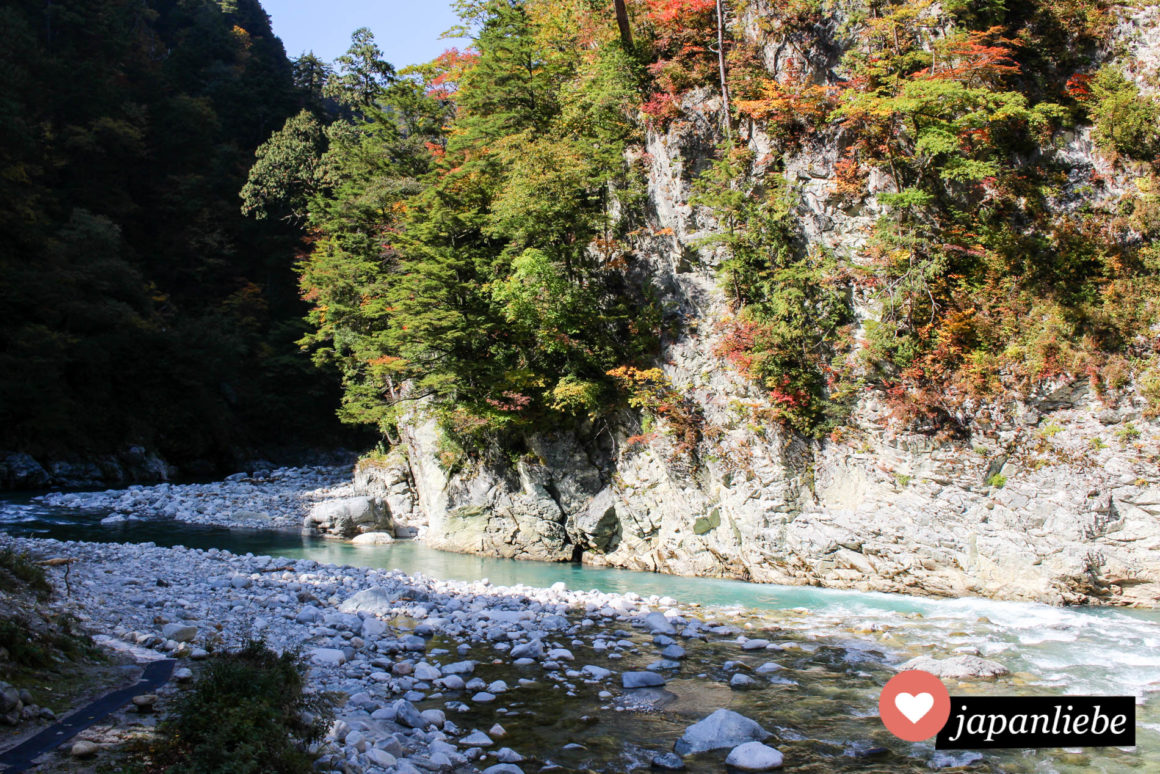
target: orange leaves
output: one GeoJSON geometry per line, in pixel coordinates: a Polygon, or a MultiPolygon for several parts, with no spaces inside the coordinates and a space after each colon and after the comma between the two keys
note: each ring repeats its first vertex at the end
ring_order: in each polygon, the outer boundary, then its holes
{"type": "Polygon", "coordinates": [[[710,82],[715,72],[716,55],[710,48],[716,37],[716,0],[646,0],[646,16],[653,28],[658,59],[648,67],[659,88],[642,107],[642,112],[655,121],[663,123],[679,115],[679,97],[688,89],[710,82]]]}
{"type": "Polygon", "coordinates": [[[1094,77],[1091,73],[1076,73],[1071,76],[1066,83],[1065,90],[1068,96],[1081,102],[1090,99],[1093,95],[1090,85],[1094,77]]]}
{"type": "Polygon", "coordinates": [[[647,0],[647,17],[653,24],[670,31],[677,31],[699,21],[707,21],[715,11],[716,0],[647,0]]]}
{"type": "Polygon", "coordinates": [[[714,350],[714,354],[728,362],[741,373],[751,376],[754,361],[753,354],[757,339],[762,330],[762,326],[752,321],[733,318],[721,324],[724,334],[714,350]]]}
{"type": "Polygon", "coordinates": [[[1008,77],[1020,73],[1020,68],[1014,61],[1011,47],[1013,41],[998,37],[1000,27],[994,27],[988,30],[950,36],[936,47],[936,56],[930,67],[915,73],[914,78],[953,80],[972,86],[996,86],[1008,77]]]}
{"type": "Polygon", "coordinates": [[[795,136],[824,122],[835,103],[835,88],[813,84],[784,83],[769,79],[763,86],[761,95],[758,99],[738,101],[739,113],[767,122],[780,134],[787,136],[795,136]]]}
{"type": "Polygon", "coordinates": [[[452,100],[458,91],[458,85],[465,73],[479,60],[479,53],[472,50],[462,51],[456,48],[451,48],[439,55],[431,64],[435,74],[430,81],[429,95],[440,100],[452,100]]]}

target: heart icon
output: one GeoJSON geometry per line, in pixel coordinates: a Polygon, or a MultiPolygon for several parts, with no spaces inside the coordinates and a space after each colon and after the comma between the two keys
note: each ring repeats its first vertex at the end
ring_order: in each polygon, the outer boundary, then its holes
{"type": "Polygon", "coordinates": [[[913,724],[917,724],[932,708],[934,704],[934,698],[931,693],[923,692],[915,695],[905,692],[899,692],[894,699],[895,707],[913,724]]]}

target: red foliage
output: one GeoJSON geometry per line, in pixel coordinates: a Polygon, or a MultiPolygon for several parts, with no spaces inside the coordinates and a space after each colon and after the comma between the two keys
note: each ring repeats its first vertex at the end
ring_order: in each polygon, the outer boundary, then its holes
{"type": "Polygon", "coordinates": [[[506,391],[502,393],[505,400],[501,400],[487,397],[486,402],[499,410],[509,412],[519,412],[526,408],[531,402],[531,398],[522,394],[510,391],[506,391]]]}
{"type": "Polygon", "coordinates": [[[722,326],[725,332],[715,350],[715,354],[728,362],[741,373],[749,375],[753,362],[753,352],[757,338],[763,329],[759,324],[749,321],[740,320],[735,318],[722,326]]]}
{"type": "Polygon", "coordinates": [[[430,82],[429,95],[439,100],[451,100],[458,91],[458,83],[465,72],[472,67],[479,57],[478,53],[470,50],[461,52],[458,48],[451,48],[438,56],[431,64],[437,74],[430,82]]]}
{"type": "Polygon", "coordinates": [[[624,446],[625,451],[631,450],[637,446],[646,446],[652,442],[658,435],[654,432],[632,436],[626,439],[624,446]]]}
{"type": "Polygon", "coordinates": [[[657,58],[648,68],[660,89],[642,108],[647,115],[661,121],[674,117],[678,112],[676,105],[681,95],[690,88],[710,82],[715,71],[716,55],[710,48],[716,38],[716,0],[646,0],[646,17],[654,29],[657,58]]]}
{"type": "Polygon", "coordinates": [[[1069,78],[1066,84],[1065,88],[1067,95],[1079,101],[1084,101],[1092,97],[1092,92],[1090,88],[1090,84],[1094,76],[1089,73],[1076,73],[1069,78]]]}
{"type": "Polygon", "coordinates": [[[648,101],[641,106],[641,111],[656,123],[664,124],[680,115],[680,110],[672,94],[664,92],[655,92],[648,101]]]}
{"type": "Polygon", "coordinates": [[[995,85],[1008,76],[1019,74],[1020,68],[1015,61],[1010,47],[1011,41],[996,37],[1000,29],[996,27],[989,30],[972,32],[964,38],[953,39],[940,49],[939,56],[931,67],[918,72],[914,77],[944,80],[953,80],[976,86],[995,85]]]}

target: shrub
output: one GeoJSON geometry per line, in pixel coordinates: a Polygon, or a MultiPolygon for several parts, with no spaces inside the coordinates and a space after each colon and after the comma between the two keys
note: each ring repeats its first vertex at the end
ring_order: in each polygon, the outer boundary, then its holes
{"type": "Polygon", "coordinates": [[[997,488],[1004,488],[1008,478],[1000,473],[995,473],[987,478],[986,483],[989,486],[997,488]]]}
{"type": "Polygon", "coordinates": [[[1160,105],[1154,100],[1140,94],[1139,89],[1116,68],[1109,65],[1099,71],[1092,83],[1095,101],[1090,110],[1095,128],[1093,134],[1095,140],[1102,148],[1133,159],[1150,161],[1160,154],[1160,105]]]}
{"type": "Polygon", "coordinates": [[[47,626],[43,623],[33,627],[26,619],[19,616],[0,618],[0,651],[7,652],[7,661],[0,660],[0,674],[6,673],[12,666],[36,669],[50,668],[59,662],[94,656],[98,654],[87,637],[73,632],[74,619],[68,616],[61,616],[50,621],[47,626]]]}
{"type": "Polygon", "coordinates": [[[259,641],[251,641],[238,651],[215,656],[192,690],[180,700],[173,715],[160,726],[161,742],[152,752],[151,771],[169,774],[311,774],[316,757],[306,746],[322,738],[334,702],[328,694],[305,694],[304,667],[297,653],[276,654],[259,641]]]}
{"type": "Polygon", "coordinates": [[[0,591],[13,592],[20,590],[25,587],[39,593],[47,593],[51,591],[51,587],[47,579],[44,569],[35,563],[27,553],[18,553],[9,547],[0,551],[0,591]]]}

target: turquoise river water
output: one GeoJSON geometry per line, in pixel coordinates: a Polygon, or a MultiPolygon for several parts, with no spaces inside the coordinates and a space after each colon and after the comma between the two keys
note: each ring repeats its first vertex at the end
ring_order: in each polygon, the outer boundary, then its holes
{"type": "Polygon", "coordinates": [[[912,746],[897,764],[864,762],[850,754],[850,765],[806,770],[904,771],[934,769],[1029,772],[1160,771],[1160,611],[1096,608],[1068,608],[970,598],[951,600],[690,578],[560,564],[522,562],[439,552],[414,541],[366,548],[284,532],[202,527],[162,519],[134,521],[106,528],[98,523],[105,513],[42,507],[28,494],[0,499],[0,529],[14,535],[105,542],[144,542],[317,560],[326,563],[392,568],[443,579],[468,580],[487,578],[495,585],[547,586],[561,581],[570,588],[667,596],[680,602],[721,607],[711,613],[763,631],[775,630],[801,657],[789,670],[782,699],[779,712],[795,719],[781,735],[792,747],[794,735],[818,737],[820,724],[835,738],[897,747],[900,743],[885,734],[876,718],[876,691],[892,672],[892,665],[919,654],[946,656],[969,651],[1004,663],[1014,674],[994,683],[949,684],[950,693],[1134,695],[1137,699],[1137,747],[1127,748],[946,754],[934,751],[927,742],[912,746]]]}

